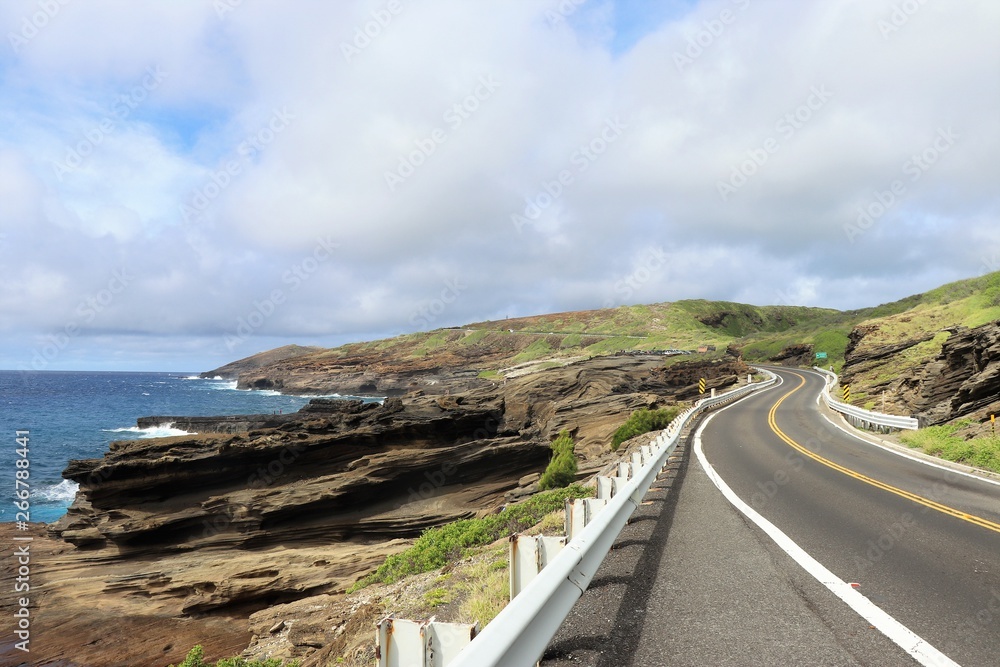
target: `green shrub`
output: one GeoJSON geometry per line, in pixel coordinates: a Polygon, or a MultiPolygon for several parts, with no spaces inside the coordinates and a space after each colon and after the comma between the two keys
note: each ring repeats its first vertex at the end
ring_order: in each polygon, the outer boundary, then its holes
{"type": "Polygon", "coordinates": [[[575,445],[568,431],[563,430],[551,445],[553,456],[548,466],[540,478],[539,485],[540,490],[547,490],[567,487],[575,481],[578,468],[574,450],[575,445]]]}
{"type": "Polygon", "coordinates": [[[973,423],[964,419],[952,423],[928,427],[915,431],[900,433],[900,440],[908,446],[920,449],[924,452],[944,459],[982,468],[1000,473],[1000,437],[996,436],[981,437],[968,440],[956,435],[957,431],[973,423]]]}
{"type": "Polygon", "coordinates": [[[426,530],[413,545],[401,553],[390,555],[375,572],[354,584],[347,592],[354,592],[374,583],[392,583],[411,575],[435,570],[450,562],[466,556],[473,548],[489,544],[503,537],[520,532],[534,525],[551,512],[563,508],[566,499],[591,497],[594,491],[573,483],[570,487],[537,494],[525,501],[505,508],[502,512],[479,519],[466,519],[426,530]]]}
{"type": "Polygon", "coordinates": [[[675,418],[679,411],[675,406],[671,408],[664,408],[652,411],[644,408],[633,412],[623,425],[616,430],[612,437],[611,449],[616,452],[622,443],[636,436],[653,431],[664,429],[675,418]]]}
{"type": "MultiPolygon", "coordinates": [[[[298,667],[300,661],[294,661],[287,663],[277,659],[257,660],[249,660],[239,657],[233,657],[220,660],[213,666],[216,667],[298,667]]],[[[178,667],[213,667],[211,663],[205,662],[203,648],[201,645],[195,645],[188,653],[185,659],[178,667]]]]}

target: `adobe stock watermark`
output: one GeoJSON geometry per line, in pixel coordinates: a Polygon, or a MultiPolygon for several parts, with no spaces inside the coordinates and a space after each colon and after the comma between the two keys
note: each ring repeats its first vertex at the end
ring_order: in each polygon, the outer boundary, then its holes
{"type": "Polygon", "coordinates": [[[456,302],[461,295],[468,287],[458,277],[444,281],[444,287],[435,298],[421,304],[410,317],[410,323],[419,330],[428,329],[447,310],[449,306],[456,302]]]}
{"type": "Polygon", "coordinates": [[[717,180],[716,187],[722,201],[727,202],[729,197],[746,184],[768,161],[781,147],[782,141],[789,142],[834,95],[823,85],[810,87],[810,93],[802,104],[782,116],[775,122],[774,127],[781,139],[772,136],[763,141],[761,146],[747,151],[747,159],[733,166],[728,181],[717,180]]]}
{"type": "MultiPolygon", "coordinates": [[[[708,50],[724,33],[728,27],[736,22],[739,15],[729,8],[721,9],[716,17],[704,20],[696,31],[686,36],[687,45],[682,52],[676,50],[673,54],[674,63],[679,73],[683,74],[685,69],[690,66],[708,50]]],[[[730,0],[740,12],[744,11],[751,5],[751,0],[730,0]]]]}
{"type": "Polygon", "coordinates": [[[572,15],[583,5],[588,1],[586,0],[562,0],[553,8],[547,9],[544,14],[550,26],[555,26],[564,22],[572,15]]]}
{"type": "Polygon", "coordinates": [[[437,470],[431,471],[425,471],[423,475],[426,481],[422,481],[416,488],[410,487],[407,489],[408,493],[408,503],[417,502],[433,498],[444,486],[448,485],[450,478],[455,475],[458,469],[456,464],[449,462],[445,462],[437,470]]]}
{"type": "Polygon", "coordinates": [[[986,605],[977,612],[972,619],[965,624],[968,629],[974,634],[978,634],[988,630],[993,625],[1000,621],[1000,589],[994,587],[990,589],[990,597],[986,605]]]}
{"type": "Polygon", "coordinates": [[[212,171],[204,184],[194,190],[188,201],[180,204],[179,208],[182,219],[186,222],[199,219],[216,199],[226,190],[251,162],[287,128],[296,117],[283,106],[282,109],[274,109],[270,119],[254,133],[246,136],[237,146],[236,151],[237,156],[229,159],[217,169],[212,171]]]}
{"type": "Polygon", "coordinates": [[[92,127],[83,133],[83,138],[73,145],[68,147],[62,162],[53,162],[53,169],[60,182],[66,174],[76,171],[84,162],[85,158],[93,154],[106,138],[116,130],[121,122],[125,121],[162,83],[167,77],[167,72],[157,65],[148,67],[140,83],[116,98],[107,114],[92,127]]]}
{"type": "Polygon", "coordinates": [[[501,85],[490,75],[483,75],[474,89],[460,101],[452,105],[442,114],[442,119],[449,129],[435,127],[427,136],[413,140],[414,150],[398,156],[397,167],[391,171],[387,169],[384,173],[384,179],[390,192],[394,192],[402,184],[433,156],[441,144],[445,143],[451,133],[455,131],[479,109],[480,105],[491,97],[501,85]]]}
{"type": "Polygon", "coordinates": [[[546,179],[541,182],[541,189],[534,195],[525,197],[525,206],[522,212],[514,212],[509,216],[514,227],[519,235],[524,226],[538,221],[544,212],[563,196],[567,188],[575,183],[576,175],[582,174],[607,151],[609,147],[619,139],[623,130],[629,126],[616,117],[606,120],[603,128],[595,137],[578,147],[569,158],[570,168],[561,169],[551,180],[546,179]]]}
{"type": "Polygon", "coordinates": [[[216,11],[217,17],[221,20],[225,19],[227,15],[243,5],[245,0],[214,0],[213,7],[216,11]]]}
{"type": "MultiPolygon", "coordinates": [[[[446,460],[437,470],[423,472],[424,480],[414,488],[412,486],[407,489],[408,495],[407,503],[429,500],[440,493],[441,489],[456,482],[452,479],[458,472],[458,465],[446,460]]],[[[486,413],[486,417],[481,426],[474,430],[469,436],[471,440],[461,437],[456,440],[453,446],[457,446],[469,441],[473,442],[496,436],[500,428],[502,413],[498,412],[486,413]]]]}
{"type": "Polygon", "coordinates": [[[36,3],[37,11],[23,17],[20,23],[20,30],[16,32],[12,31],[8,33],[8,40],[15,55],[19,55],[28,44],[44,30],[66,5],[70,4],[71,0],[40,0],[36,3]]]}
{"type": "Polygon", "coordinates": [[[230,352],[250,338],[258,330],[287,302],[288,294],[295,291],[319,270],[320,265],[332,258],[339,245],[328,236],[318,240],[311,254],[293,265],[283,272],[281,279],[282,284],[287,286],[287,290],[279,287],[274,289],[261,299],[252,301],[252,307],[247,314],[239,317],[234,332],[225,336],[225,345],[230,352]]]}
{"type": "Polygon", "coordinates": [[[892,10],[888,17],[884,18],[880,18],[877,22],[877,26],[884,39],[889,39],[889,36],[896,32],[905,26],[916,13],[926,4],[927,0],[905,0],[893,5],[892,10]]]}
{"type": "Polygon", "coordinates": [[[909,531],[918,524],[912,513],[904,512],[897,521],[892,523],[882,531],[877,538],[866,540],[863,560],[855,553],[852,557],[858,574],[863,573],[872,565],[880,561],[899,544],[909,531]]]}
{"type": "MultiPolygon", "coordinates": [[[[799,472],[805,465],[805,456],[794,449],[785,454],[783,467],[777,469],[772,473],[771,478],[756,484],[757,490],[750,496],[750,505],[756,509],[761,509],[777,496],[781,488],[790,483],[795,473],[799,472]]],[[[820,435],[812,438],[803,443],[803,447],[812,453],[820,454],[824,447],[824,443],[828,444],[832,442],[832,435],[824,432],[820,435]]]]}
{"type": "Polygon", "coordinates": [[[72,340],[82,334],[82,326],[93,323],[130,286],[134,279],[125,267],[113,271],[111,277],[103,288],[82,298],[75,309],[76,318],[71,320],[60,330],[43,338],[41,344],[31,350],[32,355],[30,366],[21,364],[20,371],[39,371],[44,370],[59,357],[62,352],[68,348],[72,340]]]}
{"type": "MultiPolygon", "coordinates": [[[[873,198],[866,204],[858,207],[858,216],[854,223],[846,223],[843,228],[849,242],[855,243],[856,239],[872,228],[902,197],[907,191],[907,184],[900,178],[892,181],[886,189],[873,191],[873,198]]],[[[950,150],[959,136],[952,128],[938,128],[936,137],[926,148],[907,159],[901,167],[902,175],[907,176],[910,183],[915,183],[938,162],[941,157],[950,150]]]]}
{"type": "Polygon", "coordinates": [[[389,27],[395,17],[402,12],[403,6],[400,0],[388,0],[384,6],[371,12],[371,19],[362,24],[355,27],[351,42],[342,41],[339,46],[342,54],[347,62],[349,63],[365,49],[389,27]]]}
{"type": "MultiPolygon", "coordinates": [[[[278,481],[297,460],[305,450],[304,445],[292,443],[285,446],[277,456],[265,465],[261,465],[248,476],[246,482],[246,488],[258,490],[266,488],[278,481]]],[[[237,518],[237,514],[231,504],[223,514],[202,521],[204,528],[201,538],[203,539],[212,537],[228,529],[237,518]]]]}
{"type": "MultiPolygon", "coordinates": [[[[909,512],[903,512],[898,519],[882,530],[877,538],[867,540],[864,546],[863,559],[856,554],[852,555],[854,565],[859,573],[863,573],[872,565],[879,562],[889,554],[919,523],[916,517],[909,512]]],[[[959,475],[950,470],[946,470],[942,479],[929,486],[919,489],[916,494],[934,503],[944,503],[953,492],[953,487],[946,482],[957,483],[960,479],[959,475]]],[[[928,504],[922,503],[920,514],[926,514],[932,509],[928,504]]]]}
{"type": "Polygon", "coordinates": [[[1000,252],[995,252],[990,256],[985,254],[982,258],[982,262],[979,269],[979,275],[983,275],[995,272],[1000,271],[1000,252]]]}
{"type": "Polygon", "coordinates": [[[662,248],[657,246],[646,250],[643,254],[641,262],[631,273],[615,282],[613,288],[615,294],[620,295],[619,299],[610,298],[604,302],[603,308],[611,308],[628,303],[631,298],[646,284],[662,271],[668,259],[666,252],[662,248]]]}

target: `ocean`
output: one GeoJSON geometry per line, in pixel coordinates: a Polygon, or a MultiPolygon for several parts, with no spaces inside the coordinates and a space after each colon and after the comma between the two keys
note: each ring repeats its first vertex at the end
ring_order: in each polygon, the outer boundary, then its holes
{"type": "Polygon", "coordinates": [[[17,441],[17,431],[28,431],[27,467],[30,496],[30,521],[48,523],[60,518],[74,499],[78,485],[60,477],[70,459],[100,458],[112,441],[185,434],[168,424],[142,431],[135,426],[138,417],[160,415],[189,416],[285,413],[296,411],[312,397],[284,395],[273,391],[236,390],[236,382],[218,379],[202,379],[191,373],[55,372],[0,371],[0,499],[0,521],[7,522],[23,519],[15,505],[18,470],[25,470],[25,464],[18,464],[24,453],[17,441]]]}

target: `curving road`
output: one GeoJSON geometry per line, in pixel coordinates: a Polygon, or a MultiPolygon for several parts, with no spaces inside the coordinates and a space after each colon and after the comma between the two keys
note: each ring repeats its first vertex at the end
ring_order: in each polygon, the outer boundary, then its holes
{"type": "Polygon", "coordinates": [[[825,380],[811,371],[774,369],[782,382],[709,415],[690,438],[680,444],[670,471],[655,484],[548,648],[542,667],[669,667],[807,665],[901,667],[928,665],[1000,666],[1000,485],[935,464],[930,465],[879,447],[834,426],[817,402],[825,380]]]}
{"type": "Polygon", "coordinates": [[[813,372],[773,369],[783,381],[779,386],[746,399],[714,416],[700,434],[705,459],[737,496],[842,581],[858,584],[857,590],[886,613],[956,663],[964,665],[1000,665],[1000,485],[907,458],[868,443],[833,426],[816,403],[825,381],[813,372]]]}

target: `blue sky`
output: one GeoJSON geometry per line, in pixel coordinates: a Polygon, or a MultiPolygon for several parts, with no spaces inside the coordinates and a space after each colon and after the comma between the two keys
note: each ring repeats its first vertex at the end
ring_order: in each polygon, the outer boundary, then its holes
{"type": "Polygon", "coordinates": [[[197,371],[286,343],[331,345],[499,317],[691,298],[852,308],[880,303],[999,268],[997,242],[1000,81],[1000,5],[989,0],[952,4],[857,0],[804,3],[776,0],[580,0],[192,2],[15,0],[0,6],[0,368],[158,370],[197,371]]]}

